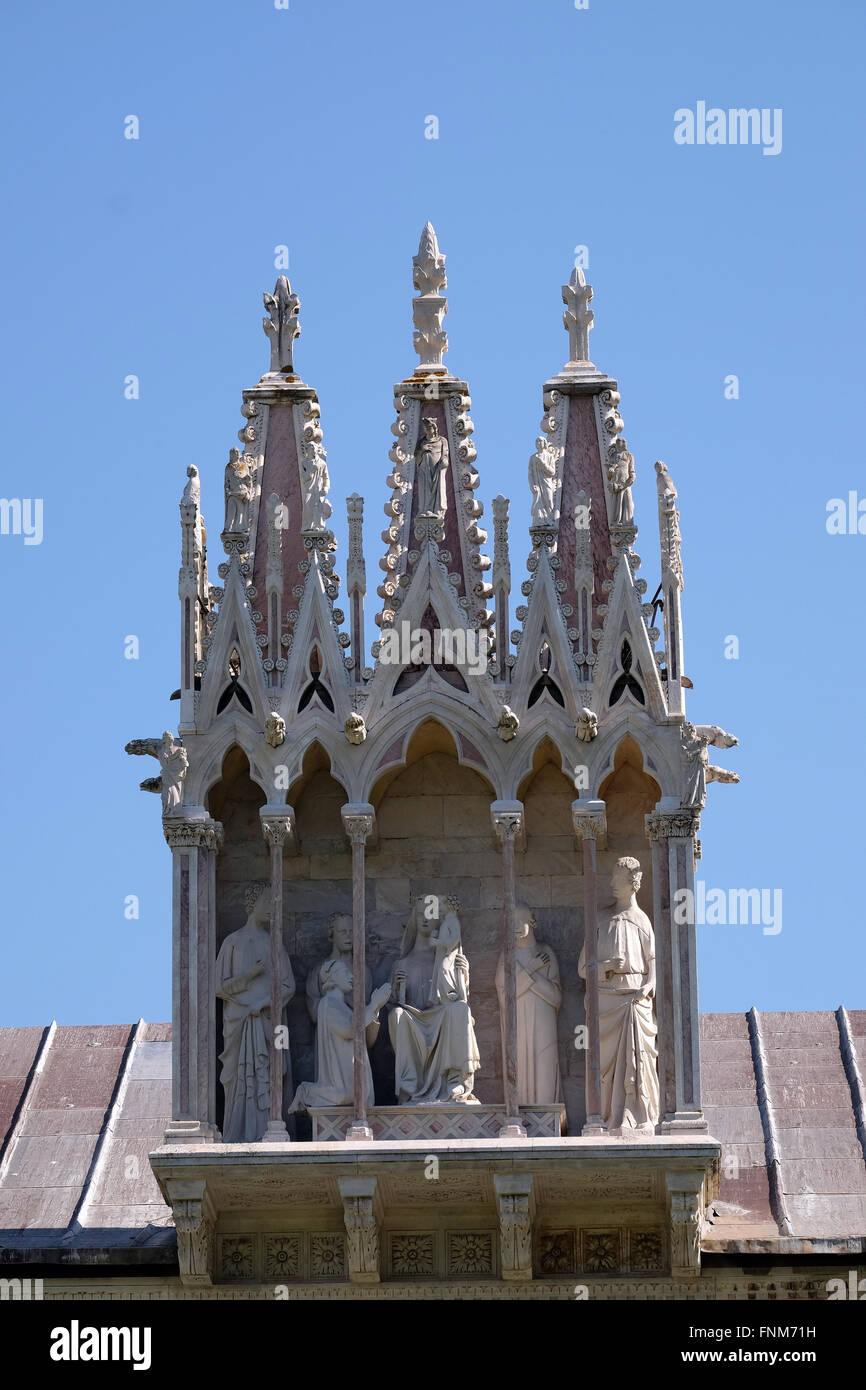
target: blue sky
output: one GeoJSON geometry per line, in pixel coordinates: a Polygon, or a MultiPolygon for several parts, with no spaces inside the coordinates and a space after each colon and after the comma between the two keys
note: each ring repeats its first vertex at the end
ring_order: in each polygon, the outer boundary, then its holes
{"type": "Polygon", "coordinates": [[[866,487],[856,408],[864,366],[862,8],[858,3],[647,3],[643,0],[542,1],[443,0],[437,6],[304,0],[150,3],[20,6],[2,20],[2,382],[7,434],[1,494],[45,499],[42,544],[0,535],[4,644],[2,848],[5,921],[0,1024],[107,1021],[170,1017],[170,859],[159,829],[159,801],[136,790],[147,769],[124,756],[123,743],[175,724],[178,677],[178,502],[188,462],[202,472],[204,515],[218,531],[222,468],[240,425],[241,391],[268,367],[260,294],[274,285],[274,246],[290,246],[290,278],[303,303],[296,365],[320,396],[341,554],[345,555],[344,497],[354,489],[366,495],[368,563],[376,573],[395,381],[412,369],[411,258],[428,217],[447,256],[451,370],[470,381],[484,503],[501,490],[512,496],[512,568],[528,553],[526,466],[541,413],[541,384],[567,357],[559,296],[577,245],[587,246],[594,299],[593,359],[620,382],[625,432],[636,459],[638,544],[651,590],[658,567],[653,459],[665,459],[679,488],[686,576],[685,633],[691,716],[738,733],[742,746],[718,759],[742,774],[740,787],[711,787],[702,829],[706,885],[783,890],[783,931],[772,937],[757,927],[699,927],[702,1009],[865,1007],[866,978],[861,907],[863,622],[866,535],[827,535],[827,501],[866,487]],[[674,112],[698,105],[782,109],[782,149],[675,144],[674,112]],[[124,897],[139,894],[141,918],[125,920],[124,897]],[[140,660],[124,660],[125,635],[139,636],[140,660]],[[124,140],[124,117],[139,116],[140,140],[124,140]],[[123,399],[128,374],[140,377],[140,399],[123,399]],[[724,659],[727,635],[739,637],[739,660],[724,659]],[[424,139],[426,116],[439,117],[439,139],[424,139]],[[724,399],[728,375],[739,377],[739,399],[724,399]]]}

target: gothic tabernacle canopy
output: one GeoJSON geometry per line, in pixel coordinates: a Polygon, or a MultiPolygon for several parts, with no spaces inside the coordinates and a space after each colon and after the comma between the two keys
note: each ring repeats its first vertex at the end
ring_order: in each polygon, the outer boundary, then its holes
{"type": "Polygon", "coordinates": [[[773,1287],[775,1297],[810,1297],[836,1256],[863,1249],[866,1214],[862,1066],[866,1013],[698,1016],[695,867],[708,784],[739,779],[709,756],[738,742],[720,726],[687,717],[682,604],[684,576],[677,490],[665,463],[654,462],[659,543],[643,576],[633,495],[639,465],[625,438],[618,383],[590,361],[593,292],[579,268],[562,289],[569,360],[542,385],[543,418],[528,461],[528,548],[512,624],[509,499],[493,497],[490,556],[468,385],[447,366],[445,257],[428,222],[412,265],[415,364],[396,385],[372,648],[365,643],[364,499],[350,494],[343,606],[325,436],[317,394],[294,365],[302,304],[284,275],[264,300],[270,367],[242,396],[243,426],[223,465],[218,583],[210,582],[200,473],[190,464],[180,504],[180,680],[177,731],[131,740],[126,750],[159,763],[142,788],[159,794],[173,877],[172,1025],[0,1030],[0,1101],[7,1108],[0,1195],[27,1193],[23,1217],[0,1233],[0,1259],[43,1264],[58,1288],[72,1289],[83,1264],[110,1266],[86,1296],[212,1297],[310,1297],[324,1285],[341,1298],[574,1297],[575,1284],[599,1298],[730,1298],[773,1287]],[[827,1096],[821,1124],[802,1125],[789,1069],[827,1096]],[[65,1117],[52,1128],[67,1053],[100,1059],[69,1071],[65,1117]],[[139,1164],[125,1189],[113,1176],[130,1148],[139,1164]],[[75,1174],[63,1144],[78,1123],[75,1174]]]}

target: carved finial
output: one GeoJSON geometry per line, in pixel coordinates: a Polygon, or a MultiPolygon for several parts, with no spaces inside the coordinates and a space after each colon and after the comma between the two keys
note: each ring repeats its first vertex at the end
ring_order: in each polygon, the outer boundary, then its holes
{"type": "Polygon", "coordinates": [[[595,316],[588,306],[593,296],[592,288],[587,283],[582,269],[575,266],[568,284],[562,287],[562,299],[566,307],[563,316],[563,323],[569,334],[569,365],[574,364],[584,367],[594,368],[589,357],[589,332],[595,316]]]}
{"type": "Polygon", "coordinates": [[[346,498],[349,541],[347,568],[347,593],[359,593],[363,597],[366,591],[366,576],[363,546],[363,517],[364,499],[356,493],[346,498]]]}
{"type": "Polygon", "coordinates": [[[655,466],[657,481],[660,535],[663,572],[670,572],[681,589],[683,588],[683,573],[681,555],[681,538],[679,526],[679,513],[677,507],[677,491],[666,465],[661,461],[656,461],[655,466]]]}
{"type": "Polygon", "coordinates": [[[413,300],[414,346],[421,363],[415,370],[418,374],[427,374],[432,371],[445,372],[442,358],[448,347],[447,335],[443,327],[443,321],[447,308],[447,300],[441,295],[447,283],[444,267],[446,257],[440,252],[435,231],[431,223],[427,221],[421,236],[418,253],[413,259],[413,284],[419,295],[413,300]]]}
{"type": "Polygon", "coordinates": [[[293,373],[293,343],[300,333],[298,314],[300,306],[299,296],[293,293],[287,277],[282,274],[277,280],[273,294],[264,293],[263,301],[269,317],[263,319],[263,328],[271,343],[270,372],[293,373]]]}
{"type": "Polygon", "coordinates": [[[509,499],[500,494],[493,499],[494,533],[494,548],[492,578],[494,589],[501,583],[505,585],[507,593],[510,589],[510,569],[508,535],[508,519],[509,499]]]}

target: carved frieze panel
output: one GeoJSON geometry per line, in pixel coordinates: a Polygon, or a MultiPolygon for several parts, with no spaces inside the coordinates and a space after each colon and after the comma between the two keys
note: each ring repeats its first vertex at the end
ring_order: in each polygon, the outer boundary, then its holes
{"type": "Polygon", "coordinates": [[[447,1273],[449,1277],[462,1277],[491,1275],[494,1271],[494,1233],[488,1232],[450,1231],[446,1235],[447,1251],[447,1273]]]}
{"type": "Polygon", "coordinates": [[[346,1250],[346,1235],[341,1232],[290,1232],[274,1234],[267,1233],[217,1234],[217,1278],[220,1283],[254,1283],[283,1284],[290,1281],[347,1279],[346,1250]]]}
{"type": "Polygon", "coordinates": [[[628,1273],[635,1275],[656,1275],[666,1272],[668,1265],[663,1227],[635,1228],[592,1228],[542,1230],[537,1234],[535,1266],[538,1278],[566,1277],[572,1275],[610,1275],[628,1273]]]}
{"type": "Polygon", "coordinates": [[[639,1201],[648,1201],[657,1197],[653,1177],[648,1174],[634,1174],[590,1173],[569,1175],[559,1174],[540,1174],[538,1178],[538,1200],[546,1204],[579,1202],[584,1200],[639,1201]]]}
{"type": "Polygon", "coordinates": [[[298,1234],[284,1236],[266,1236],[264,1240],[264,1262],[263,1275],[266,1280],[272,1279],[276,1282],[301,1277],[302,1265],[302,1238],[298,1234]]]}
{"type": "Polygon", "coordinates": [[[436,1242],[434,1233],[414,1232],[392,1233],[390,1237],[390,1267],[393,1278],[410,1278],[431,1276],[436,1272],[437,1262],[436,1242]]]}
{"type": "Polygon", "coordinates": [[[421,1169],[417,1179],[405,1176],[383,1177],[382,1182],[384,1199],[387,1207],[427,1205],[479,1205],[491,1201],[489,1181],[484,1175],[466,1175],[450,1178],[446,1176],[426,1178],[427,1169],[421,1169]]]}
{"type": "Polygon", "coordinates": [[[256,1278],[258,1261],[257,1240],[256,1236],[244,1236],[227,1235],[218,1237],[218,1276],[220,1280],[233,1282],[252,1281],[256,1278]]]}
{"type": "Polygon", "coordinates": [[[628,1263],[630,1272],[638,1274],[643,1273],[662,1273],[666,1266],[664,1232],[661,1228],[656,1229],[634,1230],[628,1231],[628,1263]]]}
{"type": "Polygon", "coordinates": [[[338,1233],[315,1233],[310,1236],[310,1273],[312,1278],[344,1278],[346,1274],[346,1236],[338,1233]]]}
{"type": "Polygon", "coordinates": [[[581,1267],[584,1272],[592,1274],[616,1274],[621,1272],[623,1264],[622,1251],[622,1232],[618,1229],[599,1229],[591,1230],[583,1229],[580,1234],[581,1267]]]}
{"type": "Polygon", "coordinates": [[[554,1277],[574,1273],[576,1268],[575,1245],[575,1232],[570,1230],[542,1232],[538,1239],[537,1269],[540,1277],[554,1277]]]}

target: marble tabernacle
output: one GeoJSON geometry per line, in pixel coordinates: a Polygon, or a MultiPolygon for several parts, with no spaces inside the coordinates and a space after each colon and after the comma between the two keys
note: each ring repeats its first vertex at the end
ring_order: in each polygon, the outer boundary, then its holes
{"type": "MultiPolygon", "coordinates": [[[[387,1285],[397,1297],[570,1297],[577,1276],[603,1297],[728,1297],[752,1256],[765,1261],[764,1284],[800,1297],[806,1275],[771,1276],[778,1262],[850,1253],[866,1218],[861,1063],[865,1015],[814,1016],[832,1085],[834,1192],[850,1192],[855,1230],[819,1200],[799,1202],[806,1138],[790,1159],[772,1108],[790,1093],[779,1072],[784,1024],[704,1019],[717,1095],[709,1107],[702,1091],[695,924],[688,912],[708,784],[739,779],[710,761],[709,748],[733,749],[737,738],[687,715],[682,616],[683,569],[677,491],[665,463],[654,463],[659,547],[642,578],[633,490],[642,462],[624,440],[618,383],[589,360],[592,289],[579,269],[562,289],[569,361],[542,385],[542,423],[528,462],[528,546],[512,628],[508,498],[495,496],[489,557],[468,385],[445,365],[445,258],[428,222],[412,265],[415,366],[396,385],[372,648],[365,643],[364,499],[349,495],[346,572],[339,572],[330,486],[349,466],[329,467],[318,396],[294,366],[301,304],[284,275],[264,298],[270,367],[243,395],[240,441],[212,471],[223,480],[218,584],[209,577],[200,473],[190,464],[180,505],[180,683],[177,733],[131,740],[126,751],[160,763],[141,787],[159,794],[173,869],[173,1007],[171,1029],[142,1024],[118,1051],[117,1116],[126,1103],[159,1107],[140,1147],[148,1181],[136,1258],[172,1261],[155,1296],[295,1296],[376,1297],[387,1285]],[[752,1175],[726,1202],[722,1140],[752,1175]]],[[[105,1205],[105,1229],[126,1230],[100,1158],[71,1216],[82,1228],[105,1205]]],[[[26,1116],[51,1076],[52,1036],[39,1043],[15,1116],[26,1116]]],[[[28,1169],[15,1117],[0,1187],[28,1169]]]]}
{"type": "MultiPolygon", "coordinates": [[[[163,827],[174,861],[173,1115],[152,1166],[181,1230],[192,1229],[186,1168],[205,1149],[208,1177],[196,1176],[198,1235],[181,1241],[182,1278],[215,1278],[202,1232],[243,1199],[242,1154],[255,1144],[276,1163],[287,1144],[305,1172],[323,1144],[409,1146],[507,1145],[517,1185],[499,1192],[503,1277],[530,1278],[535,1143],[601,1146],[611,1167],[655,1165],[641,1145],[662,1143],[666,1268],[698,1272],[701,1216],[714,1192],[719,1145],[709,1138],[701,1101],[694,927],[673,911],[679,890],[691,890],[707,782],[737,778],[708,764],[707,746],[737,743],[717,727],[686,720],[681,605],[683,582],[676,490],[664,464],[656,463],[661,563],[651,597],[635,550],[634,457],[623,438],[617,384],[589,360],[592,290],[578,269],[563,290],[570,359],[543,387],[544,416],[529,464],[530,548],[512,632],[507,498],[493,499],[493,558],[487,557],[468,386],[445,366],[445,258],[428,222],[413,262],[416,368],[397,384],[372,665],[364,641],[363,498],[349,497],[345,611],[341,607],[320,403],[293,365],[301,302],[283,275],[265,302],[271,369],[243,395],[244,423],[225,469],[220,585],[209,581],[199,475],[191,466],[181,504],[181,677],[178,733],[127,745],[160,761],[163,827]]],[[[374,1173],[353,1198],[348,1279],[371,1282],[383,1211],[374,1173]]]]}

